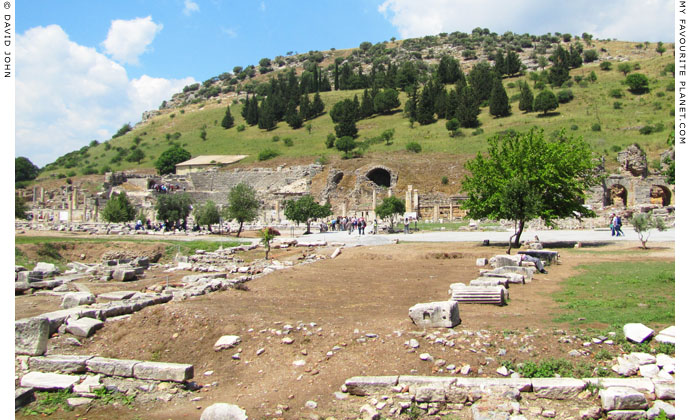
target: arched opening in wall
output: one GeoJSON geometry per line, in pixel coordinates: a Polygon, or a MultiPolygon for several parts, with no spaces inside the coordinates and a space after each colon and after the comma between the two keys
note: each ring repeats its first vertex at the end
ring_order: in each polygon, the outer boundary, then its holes
{"type": "Polygon", "coordinates": [[[332,180],[333,184],[338,185],[342,180],[344,175],[343,172],[337,172],[332,178],[332,180]]]}
{"type": "Polygon", "coordinates": [[[609,188],[607,196],[607,201],[606,205],[612,205],[616,207],[627,207],[627,190],[622,185],[618,184],[614,184],[609,188]]]}
{"type": "Polygon", "coordinates": [[[391,176],[390,172],[384,169],[380,168],[376,168],[369,171],[366,175],[367,179],[373,182],[378,186],[385,187],[391,187],[391,176]]]}
{"type": "Polygon", "coordinates": [[[650,190],[650,200],[651,204],[659,204],[663,206],[668,206],[671,202],[671,191],[667,187],[660,185],[653,185],[650,190]]]}

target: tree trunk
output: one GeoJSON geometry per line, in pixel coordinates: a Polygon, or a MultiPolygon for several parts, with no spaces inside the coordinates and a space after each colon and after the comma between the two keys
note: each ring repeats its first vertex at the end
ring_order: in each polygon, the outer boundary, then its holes
{"type": "Polygon", "coordinates": [[[306,234],[311,234],[310,229],[310,224],[311,220],[309,218],[307,221],[307,229],[306,234]]]}
{"type": "Polygon", "coordinates": [[[238,230],[237,236],[239,239],[240,235],[240,234],[242,230],[243,225],[243,221],[240,221],[240,226],[238,230]]]}
{"type": "Polygon", "coordinates": [[[525,222],[524,220],[520,220],[519,222],[518,220],[518,229],[515,235],[514,234],[515,238],[514,241],[511,245],[511,247],[519,248],[520,244],[520,238],[523,231],[525,222]]]}

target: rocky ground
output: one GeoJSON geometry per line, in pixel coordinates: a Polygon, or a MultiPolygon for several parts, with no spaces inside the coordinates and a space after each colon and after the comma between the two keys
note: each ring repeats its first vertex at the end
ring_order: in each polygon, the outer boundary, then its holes
{"type": "MultiPolygon", "coordinates": [[[[194,364],[197,388],[158,389],[128,406],[119,404],[78,407],[71,412],[55,412],[52,418],[199,419],[202,409],[216,402],[230,402],[247,410],[248,418],[358,418],[360,408],[370,400],[339,393],[346,379],[355,376],[384,375],[425,375],[467,377],[502,377],[497,370],[508,361],[510,365],[556,357],[608,367],[613,361],[596,360],[595,355],[604,348],[614,357],[624,354],[618,344],[604,341],[594,344],[586,326],[599,330],[602,325],[583,325],[578,330],[552,322],[558,307],[549,295],[559,289],[561,281],[574,273],[574,267],[582,262],[623,260],[630,257],[607,253],[597,256],[560,249],[562,264],[550,267],[548,275],[538,274],[530,284],[511,286],[508,306],[462,305],[460,309],[461,325],[449,330],[420,330],[408,319],[408,309],[416,303],[448,299],[448,284],[477,278],[476,259],[505,252],[503,248],[479,246],[473,243],[403,243],[395,245],[344,248],[340,257],[330,259],[335,247],[277,249],[271,255],[282,268],[268,274],[257,274],[243,286],[148,307],[122,320],[109,322],[93,336],[75,345],[67,333],[50,340],[48,354],[81,354],[117,358],[194,364]],[[241,341],[235,348],[215,352],[215,340],[224,335],[237,335],[241,341]]],[[[199,273],[189,271],[166,271],[171,267],[163,264],[150,268],[141,279],[131,282],[86,281],[82,284],[96,293],[117,290],[145,291],[160,284],[178,283],[186,275],[199,273]]],[[[17,319],[57,309],[61,300],[57,296],[18,296],[15,301],[17,319]]],[[[534,415],[553,414],[557,418],[569,418],[568,402],[558,401],[528,403],[528,398],[523,405],[532,409],[534,415]]],[[[674,243],[657,243],[658,251],[647,255],[652,260],[674,261],[674,243]]],[[[247,265],[264,256],[261,248],[236,255],[247,265]]],[[[596,248],[603,251],[636,249],[635,243],[619,243],[596,248]]],[[[470,409],[449,413],[455,418],[471,418],[470,409]]],[[[30,418],[19,412],[15,418],[30,418]]]]}

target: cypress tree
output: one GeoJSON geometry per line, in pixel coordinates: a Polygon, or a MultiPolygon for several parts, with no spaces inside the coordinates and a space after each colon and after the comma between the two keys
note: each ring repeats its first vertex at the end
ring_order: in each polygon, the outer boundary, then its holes
{"type": "Polygon", "coordinates": [[[247,91],[243,109],[242,107],[241,115],[246,121],[250,105],[250,100],[247,91]]]}
{"type": "Polygon", "coordinates": [[[355,114],[355,119],[356,121],[361,119],[361,113],[359,101],[357,95],[355,95],[353,99],[355,114]]]}
{"type": "Polygon", "coordinates": [[[259,108],[258,128],[263,129],[269,130],[275,127],[275,117],[273,113],[273,105],[270,100],[270,96],[263,100],[259,108]]]}
{"type": "Polygon", "coordinates": [[[483,61],[475,65],[474,65],[468,76],[468,84],[472,87],[479,102],[489,99],[493,85],[493,79],[495,75],[491,66],[487,62],[483,61]]]}
{"type": "Polygon", "coordinates": [[[221,126],[226,129],[227,129],[231,128],[234,124],[234,120],[231,114],[230,110],[229,105],[228,105],[223,119],[221,123],[221,126]]]}
{"type": "Polygon", "coordinates": [[[568,63],[570,68],[578,68],[582,66],[583,60],[581,55],[579,51],[572,45],[571,45],[569,50],[568,57],[568,63]]]}
{"type": "Polygon", "coordinates": [[[505,73],[503,74],[512,75],[517,73],[521,71],[522,63],[517,53],[513,51],[509,51],[506,56],[505,63],[505,73]]]}
{"type": "Polygon", "coordinates": [[[335,62],[334,77],[334,90],[338,90],[340,89],[339,80],[339,72],[338,61],[337,58],[335,62]]]}
{"type": "Polygon", "coordinates": [[[534,97],[532,92],[527,82],[520,82],[520,90],[519,109],[527,113],[533,111],[534,97]]]}
{"type": "Polygon", "coordinates": [[[246,120],[247,124],[251,125],[255,125],[258,123],[259,115],[259,109],[258,100],[255,94],[249,102],[247,112],[245,120],[246,120]]]}
{"type": "Polygon", "coordinates": [[[418,110],[418,86],[416,82],[416,83],[407,89],[409,89],[408,98],[407,102],[406,102],[404,111],[405,115],[409,120],[412,125],[417,120],[418,116],[417,108],[418,110]]]}
{"type": "Polygon", "coordinates": [[[501,80],[499,77],[495,77],[494,85],[491,92],[489,108],[490,114],[496,117],[504,117],[510,115],[511,112],[508,97],[501,80]]]}
{"type": "Polygon", "coordinates": [[[553,64],[549,71],[548,77],[550,85],[559,87],[570,78],[569,73],[570,61],[568,52],[562,47],[559,45],[553,56],[553,64]]]}
{"type": "Polygon", "coordinates": [[[297,111],[297,107],[296,103],[291,99],[287,106],[285,114],[285,120],[293,129],[297,129],[301,127],[303,123],[303,119],[302,119],[297,111]]]}
{"type": "Polygon", "coordinates": [[[309,94],[303,94],[300,100],[299,110],[299,114],[302,119],[306,121],[307,120],[311,118],[311,106],[308,95],[309,94]]]}
{"type": "Polygon", "coordinates": [[[506,67],[506,61],[502,51],[499,50],[496,54],[494,68],[497,75],[501,76],[505,74],[507,74],[506,67]]]}

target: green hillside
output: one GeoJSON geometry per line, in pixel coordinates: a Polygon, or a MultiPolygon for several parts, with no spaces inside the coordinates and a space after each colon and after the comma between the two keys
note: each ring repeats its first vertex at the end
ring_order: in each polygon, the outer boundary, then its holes
{"type": "MultiPolygon", "coordinates": [[[[518,110],[519,80],[528,82],[536,97],[538,92],[528,70],[518,77],[503,78],[503,84],[511,101],[512,116],[497,119],[489,115],[488,106],[481,108],[479,129],[463,129],[460,137],[449,137],[444,118],[430,125],[411,124],[403,115],[407,94],[400,92],[401,106],[393,114],[376,116],[358,121],[359,140],[377,136],[386,129],[396,129],[392,145],[373,144],[364,154],[371,157],[396,151],[403,151],[408,142],[415,141],[422,146],[422,153],[442,153],[468,157],[486,149],[486,138],[506,130],[524,130],[534,126],[542,127],[548,136],[563,128],[582,137],[592,145],[595,151],[606,156],[608,168],[615,166],[616,151],[636,142],[646,151],[653,168],[658,161],[659,155],[666,147],[666,138],[674,129],[673,57],[671,53],[659,55],[652,46],[615,41],[593,41],[592,49],[603,50],[620,60],[629,60],[634,72],[646,75],[649,80],[649,92],[642,94],[632,94],[624,83],[625,77],[617,68],[618,61],[612,60],[612,69],[607,71],[600,69],[600,60],[569,71],[571,78],[563,87],[552,89],[556,93],[566,88],[573,92],[573,100],[561,104],[556,111],[546,116],[536,112],[524,113],[518,110]],[[596,81],[588,81],[592,72],[596,75],[596,81]],[[650,134],[641,134],[645,125],[650,134]]],[[[249,154],[240,166],[257,162],[259,151],[271,148],[281,154],[280,162],[302,162],[326,155],[332,163],[343,155],[334,148],[327,148],[325,142],[327,135],[334,132],[334,125],[327,111],[337,102],[357,95],[361,102],[362,89],[321,92],[327,113],[306,122],[302,128],[293,131],[283,120],[271,131],[247,125],[241,115],[243,96],[237,97],[232,92],[175,108],[161,110],[160,114],[140,124],[124,135],[100,144],[95,143],[65,156],[44,168],[39,179],[69,177],[112,170],[140,169],[153,168],[154,162],[163,151],[175,144],[181,145],[194,156],[205,154],[249,154]],[[220,123],[229,104],[236,125],[229,129],[222,128],[220,123]],[[139,163],[126,161],[133,148],[143,150],[143,157],[139,163]],[[292,138],[292,146],[287,145],[283,138],[292,138]],[[205,141],[201,136],[202,131],[206,132],[205,141]],[[246,126],[242,132],[238,126],[246,126]]],[[[276,73],[256,75],[266,81],[276,73]]],[[[468,63],[462,63],[466,74],[468,63]]]]}

